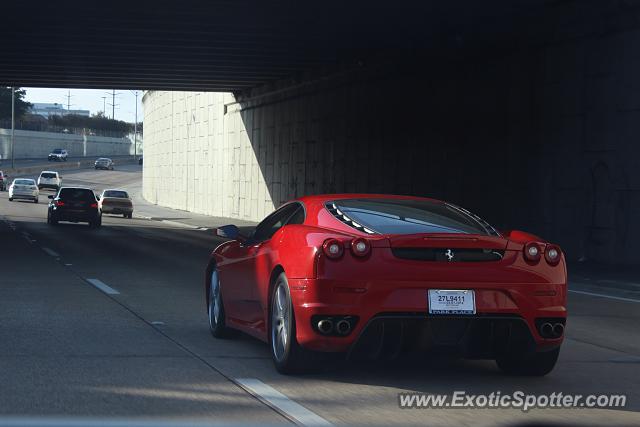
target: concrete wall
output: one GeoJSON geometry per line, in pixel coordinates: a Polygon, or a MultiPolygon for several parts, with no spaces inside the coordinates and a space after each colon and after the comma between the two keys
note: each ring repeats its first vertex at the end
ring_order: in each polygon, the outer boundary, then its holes
{"type": "MultiPolygon", "coordinates": [[[[133,154],[133,142],[127,138],[115,138],[95,136],[82,137],[82,135],[32,131],[16,130],[14,138],[15,159],[28,158],[45,158],[55,148],[67,149],[69,156],[84,156],[84,142],[86,137],[86,156],[115,155],[126,155],[133,154]]],[[[11,158],[11,129],[0,129],[0,153],[3,159],[11,158]]]]}
{"type": "Polygon", "coordinates": [[[382,66],[354,71],[290,86],[289,92],[277,87],[254,91],[247,100],[236,104],[232,95],[212,93],[149,92],[144,96],[145,128],[144,196],[150,201],[167,206],[212,215],[258,220],[284,201],[304,194],[347,191],[416,194],[449,200],[472,210],[499,227],[525,229],[562,245],[571,259],[587,259],[610,263],[640,264],[640,49],[640,30],[619,30],[596,36],[572,38],[500,57],[470,61],[439,68],[382,66]]]}

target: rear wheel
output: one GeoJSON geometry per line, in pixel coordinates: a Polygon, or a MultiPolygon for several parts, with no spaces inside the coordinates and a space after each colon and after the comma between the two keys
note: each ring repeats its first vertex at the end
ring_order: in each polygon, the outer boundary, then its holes
{"type": "Polygon", "coordinates": [[[273,361],[278,372],[285,374],[303,373],[309,369],[311,360],[314,354],[302,348],[298,343],[296,337],[296,326],[294,313],[287,279],[285,274],[281,273],[276,280],[271,296],[270,313],[270,328],[269,341],[273,361]]]}
{"type": "Polygon", "coordinates": [[[50,212],[48,212],[47,221],[47,223],[54,226],[58,224],[58,221],[52,216],[50,212]]]}
{"type": "Polygon", "coordinates": [[[32,201],[35,201],[33,202],[37,204],[39,202],[38,198],[36,198],[32,201]]]}
{"type": "Polygon", "coordinates": [[[233,331],[226,326],[224,306],[219,277],[217,270],[214,266],[211,274],[209,288],[208,311],[209,327],[212,335],[217,338],[228,338],[232,336],[233,331]]]}
{"type": "Polygon", "coordinates": [[[550,351],[538,352],[533,351],[529,352],[509,353],[499,356],[496,360],[498,367],[504,372],[509,375],[528,376],[544,376],[551,372],[554,368],[560,352],[560,347],[550,351]]]}
{"type": "Polygon", "coordinates": [[[127,218],[132,219],[132,212],[128,214],[127,217],[127,218]]]}

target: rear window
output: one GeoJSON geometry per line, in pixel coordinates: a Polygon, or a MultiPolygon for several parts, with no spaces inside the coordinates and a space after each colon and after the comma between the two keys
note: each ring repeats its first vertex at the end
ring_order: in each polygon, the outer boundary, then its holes
{"type": "Polygon", "coordinates": [[[462,209],[443,202],[423,200],[379,199],[347,199],[329,202],[326,207],[339,219],[355,228],[369,233],[392,234],[443,233],[498,235],[497,231],[484,221],[462,209]]]}
{"type": "Polygon", "coordinates": [[[91,201],[95,201],[95,196],[92,190],[88,189],[61,188],[59,195],[59,198],[63,200],[74,200],[91,201]]]}
{"type": "Polygon", "coordinates": [[[46,178],[48,179],[52,178],[56,178],[56,174],[54,173],[42,173],[41,176],[42,178],[46,178]]]}
{"type": "Polygon", "coordinates": [[[33,180],[27,179],[18,179],[13,182],[17,185],[35,185],[35,183],[33,180]]]}
{"type": "Polygon", "coordinates": [[[127,198],[129,197],[127,193],[128,192],[122,191],[110,190],[104,192],[104,197],[119,198],[127,198]]]}

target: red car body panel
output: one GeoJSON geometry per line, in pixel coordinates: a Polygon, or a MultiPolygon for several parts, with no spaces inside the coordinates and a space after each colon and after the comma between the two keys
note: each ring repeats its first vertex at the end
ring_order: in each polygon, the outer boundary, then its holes
{"type": "Polygon", "coordinates": [[[401,235],[371,235],[353,228],[337,219],[325,206],[325,202],[341,199],[371,198],[429,200],[417,197],[362,194],[338,194],[304,197],[295,201],[303,204],[306,211],[305,224],[284,226],[275,233],[270,240],[252,245],[245,245],[239,241],[225,242],[213,251],[204,290],[209,290],[208,276],[214,263],[219,272],[227,324],[266,341],[268,337],[269,302],[270,288],[276,275],[284,271],[288,279],[296,323],[296,337],[299,344],[313,350],[331,352],[349,352],[371,319],[385,313],[410,313],[427,316],[428,310],[427,289],[474,289],[477,315],[513,316],[522,318],[529,328],[537,350],[555,348],[561,344],[563,337],[552,339],[542,337],[536,326],[536,319],[545,318],[566,319],[567,275],[564,255],[557,265],[550,265],[543,257],[533,264],[524,258],[523,249],[527,242],[537,242],[543,250],[548,243],[533,235],[518,231],[505,232],[500,236],[440,233],[401,235]],[[395,257],[393,250],[399,248],[444,248],[490,248],[504,252],[502,260],[493,262],[428,262],[395,257]],[[320,334],[312,325],[312,317],[318,315],[351,315],[359,319],[348,336],[328,336],[320,334]],[[344,256],[336,260],[328,258],[322,251],[322,244],[329,238],[337,239],[345,244],[344,256]],[[356,237],[365,237],[371,244],[371,252],[365,257],[354,256],[348,244],[356,237]]]}

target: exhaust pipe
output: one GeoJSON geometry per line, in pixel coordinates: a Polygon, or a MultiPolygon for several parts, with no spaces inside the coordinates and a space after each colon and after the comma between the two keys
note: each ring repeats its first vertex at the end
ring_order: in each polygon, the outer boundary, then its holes
{"type": "Polygon", "coordinates": [[[342,335],[346,335],[350,332],[351,328],[351,325],[349,321],[343,319],[337,322],[336,327],[337,332],[342,335]]]}
{"type": "Polygon", "coordinates": [[[555,323],[553,326],[553,333],[555,338],[560,337],[563,335],[564,331],[564,325],[561,323],[555,323]]]}
{"type": "Polygon", "coordinates": [[[552,324],[550,323],[543,323],[540,328],[540,333],[544,338],[548,338],[553,336],[554,332],[554,328],[552,324]]]}
{"type": "Polygon", "coordinates": [[[326,334],[330,334],[333,329],[333,323],[331,320],[327,319],[323,319],[319,321],[318,320],[317,327],[318,329],[321,333],[326,334]]]}

